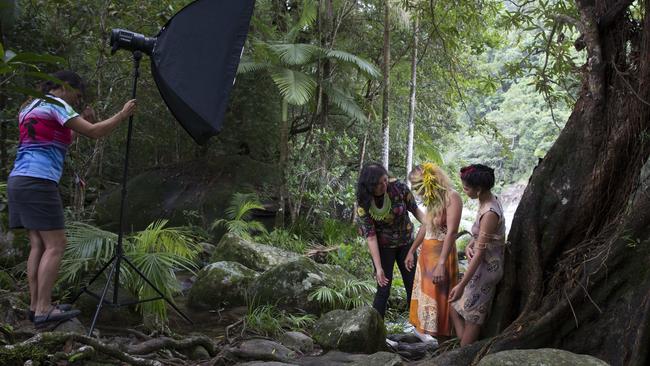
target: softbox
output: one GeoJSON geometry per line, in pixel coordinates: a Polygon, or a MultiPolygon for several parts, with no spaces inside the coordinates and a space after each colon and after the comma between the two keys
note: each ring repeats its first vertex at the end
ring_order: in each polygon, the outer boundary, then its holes
{"type": "Polygon", "coordinates": [[[220,131],[246,38],[254,6],[255,0],[198,0],[189,4],[170,19],[157,35],[151,57],[151,65],[153,76],[162,97],[173,115],[198,144],[202,144],[220,131]]]}

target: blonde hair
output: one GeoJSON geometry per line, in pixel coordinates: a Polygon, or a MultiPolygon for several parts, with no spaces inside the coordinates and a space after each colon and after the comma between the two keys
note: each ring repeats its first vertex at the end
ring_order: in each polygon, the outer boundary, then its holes
{"type": "Polygon", "coordinates": [[[450,180],[446,173],[436,164],[432,163],[426,163],[418,165],[409,173],[408,178],[412,186],[413,192],[421,198],[427,209],[427,217],[433,223],[434,219],[441,217],[447,205],[447,193],[451,186],[450,180]]]}

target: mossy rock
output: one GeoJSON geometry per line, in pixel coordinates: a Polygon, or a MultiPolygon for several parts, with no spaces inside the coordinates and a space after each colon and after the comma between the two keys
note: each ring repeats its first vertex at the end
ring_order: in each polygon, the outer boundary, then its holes
{"type": "MultiPolygon", "coordinates": [[[[187,220],[184,211],[196,211],[203,221],[201,225],[208,226],[217,218],[223,218],[225,210],[229,205],[232,195],[237,192],[262,190],[263,186],[277,184],[279,175],[275,166],[240,155],[228,155],[213,159],[189,162],[142,172],[130,179],[127,185],[128,194],[127,198],[126,217],[130,229],[142,230],[155,220],[169,219],[169,226],[187,225],[187,220]]],[[[98,199],[96,223],[103,228],[115,231],[118,226],[121,189],[117,188],[98,199]]]]}
{"type": "Polygon", "coordinates": [[[546,348],[546,349],[514,350],[504,351],[488,355],[479,362],[478,366],[506,366],[510,365],[517,366],[543,366],[547,365],[560,366],[608,366],[608,363],[592,356],[577,354],[562,350],[546,348]]]}
{"type": "Polygon", "coordinates": [[[255,280],[251,288],[251,292],[254,296],[255,301],[259,304],[270,304],[289,310],[300,310],[319,315],[323,307],[318,301],[310,299],[309,295],[320,287],[343,281],[345,279],[354,279],[351,275],[341,268],[316,263],[308,258],[300,257],[286,263],[278,265],[265,272],[255,280]]]}
{"type": "Polygon", "coordinates": [[[24,292],[2,292],[0,295],[0,323],[9,324],[11,325],[16,324],[21,320],[25,319],[29,307],[28,302],[24,302],[24,292]]]}
{"type": "Polygon", "coordinates": [[[6,272],[2,270],[0,270],[0,289],[2,290],[9,291],[13,291],[15,288],[15,283],[12,277],[6,272]]]}
{"type": "Polygon", "coordinates": [[[210,264],[203,268],[198,274],[197,279],[190,290],[188,296],[188,306],[195,309],[205,310],[218,308],[220,304],[225,303],[230,306],[244,305],[246,302],[246,294],[252,282],[258,275],[258,273],[237,262],[223,261],[210,264]]]}
{"type": "Polygon", "coordinates": [[[220,241],[217,245],[210,259],[210,262],[227,261],[237,262],[247,267],[257,271],[264,271],[280,264],[286,263],[299,257],[298,254],[290,252],[271,246],[252,242],[241,238],[233,234],[228,233],[222,237],[220,241]]]}
{"type": "Polygon", "coordinates": [[[313,333],[314,340],[325,350],[335,349],[346,352],[363,353],[371,354],[385,349],[386,332],[383,319],[379,313],[373,308],[366,306],[351,310],[336,310],[326,313],[315,323],[313,333]]]}

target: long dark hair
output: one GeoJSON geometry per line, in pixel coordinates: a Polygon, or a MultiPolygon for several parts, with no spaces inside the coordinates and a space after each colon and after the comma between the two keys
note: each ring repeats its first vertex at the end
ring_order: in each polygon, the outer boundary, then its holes
{"type": "MultiPolygon", "coordinates": [[[[76,73],[72,71],[66,70],[62,70],[49,75],[65,83],[71,87],[78,90],[82,92],[82,95],[85,91],[85,84],[82,78],[76,73]]],[[[48,80],[40,84],[39,88],[42,93],[45,94],[49,93],[52,90],[62,87],[62,84],[56,82],[52,80],[48,80]]]]}
{"type": "Polygon", "coordinates": [[[365,210],[369,209],[373,195],[374,190],[382,176],[389,175],[387,171],[381,164],[372,162],[365,165],[362,169],[358,178],[356,195],[358,205],[365,210]]]}
{"type": "Polygon", "coordinates": [[[491,190],[495,183],[494,169],[482,164],[474,164],[461,168],[460,172],[460,176],[461,180],[471,187],[480,188],[486,190],[491,190]]]}

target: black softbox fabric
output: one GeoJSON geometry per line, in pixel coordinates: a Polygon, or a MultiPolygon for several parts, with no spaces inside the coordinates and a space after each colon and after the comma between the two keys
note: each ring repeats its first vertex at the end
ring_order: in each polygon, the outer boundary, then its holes
{"type": "Polygon", "coordinates": [[[151,60],[154,79],[165,102],[174,116],[197,143],[202,144],[221,130],[224,116],[247,34],[255,0],[197,0],[184,8],[168,21],[157,36],[151,60]]]}

